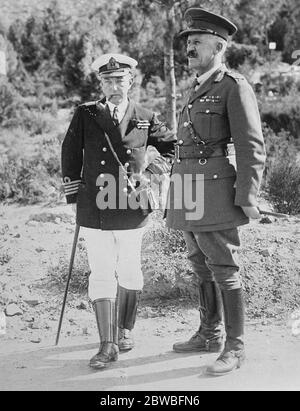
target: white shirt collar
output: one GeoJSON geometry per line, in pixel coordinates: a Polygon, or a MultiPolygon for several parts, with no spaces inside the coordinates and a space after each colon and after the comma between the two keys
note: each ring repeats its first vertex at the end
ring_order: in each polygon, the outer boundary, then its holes
{"type": "Polygon", "coordinates": [[[112,116],[115,107],[119,108],[118,109],[118,118],[120,122],[124,116],[128,106],[128,100],[123,101],[121,104],[117,106],[110,102],[111,101],[106,101],[106,103],[109,108],[111,114],[112,116]]]}
{"type": "Polygon", "coordinates": [[[196,79],[199,84],[203,84],[212,74],[223,66],[223,63],[221,63],[217,66],[214,66],[213,68],[199,76],[196,77],[196,79]]]}

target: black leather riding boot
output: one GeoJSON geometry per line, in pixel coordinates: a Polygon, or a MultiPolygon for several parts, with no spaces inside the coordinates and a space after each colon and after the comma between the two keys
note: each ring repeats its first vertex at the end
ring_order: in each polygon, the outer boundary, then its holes
{"type": "Polygon", "coordinates": [[[118,312],[119,338],[118,343],[120,351],[126,351],[131,350],[134,346],[134,342],[132,334],[132,330],[134,327],[136,319],[138,305],[140,299],[141,291],[137,290],[129,290],[119,286],[118,289],[118,312]]]}
{"type": "Polygon", "coordinates": [[[173,344],[173,350],[177,352],[191,352],[195,351],[200,352],[204,351],[209,352],[218,352],[222,350],[223,346],[223,338],[222,331],[223,327],[222,318],[222,297],[218,286],[215,282],[209,281],[205,281],[200,284],[199,289],[199,295],[200,305],[199,309],[200,313],[200,321],[201,323],[199,329],[188,341],[173,344]]]}
{"type": "Polygon", "coordinates": [[[245,311],[243,294],[243,290],[241,289],[229,290],[222,290],[223,304],[224,308],[226,337],[225,348],[213,365],[207,368],[207,373],[211,375],[223,375],[229,373],[235,369],[240,367],[245,359],[244,342],[244,321],[245,311]]]}
{"type": "Polygon", "coordinates": [[[108,299],[104,298],[93,301],[93,307],[95,312],[96,318],[100,339],[100,347],[98,352],[90,361],[90,366],[95,369],[102,369],[106,367],[109,363],[118,359],[118,335],[117,318],[116,299],[108,299]]]}

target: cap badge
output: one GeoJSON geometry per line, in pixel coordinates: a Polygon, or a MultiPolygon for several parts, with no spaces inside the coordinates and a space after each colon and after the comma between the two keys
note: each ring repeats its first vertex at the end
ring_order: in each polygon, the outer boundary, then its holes
{"type": "Polygon", "coordinates": [[[192,16],[188,15],[185,20],[187,27],[187,28],[191,28],[193,24],[193,20],[192,16]]]}
{"type": "Polygon", "coordinates": [[[107,65],[107,69],[110,70],[119,69],[120,67],[119,63],[116,61],[114,57],[111,57],[107,65]]]}

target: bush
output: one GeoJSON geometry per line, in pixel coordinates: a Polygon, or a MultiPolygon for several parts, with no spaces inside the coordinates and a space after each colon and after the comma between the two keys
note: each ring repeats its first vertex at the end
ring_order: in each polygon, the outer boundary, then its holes
{"type": "Polygon", "coordinates": [[[264,173],[264,178],[263,185],[265,185],[269,174],[271,169],[279,163],[282,163],[282,161],[295,161],[297,157],[298,147],[299,144],[288,131],[283,130],[276,134],[267,124],[263,123],[263,133],[265,141],[266,149],[266,163],[264,173]]]}
{"type": "Polygon", "coordinates": [[[226,62],[230,68],[237,69],[242,65],[248,61],[252,66],[256,64],[262,63],[263,59],[259,54],[257,47],[253,45],[242,44],[233,42],[231,42],[226,51],[225,58],[226,56],[226,62]]]}
{"type": "Polygon", "coordinates": [[[287,158],[282,162],[276,163],[270,170],[267,182],[267,190],[268,196],[274,205],[276,210],[283,213],[294,214],[300,213],[300,164],[295,161],[290,163],[287,158]]]}
{"type": "Polygon", "coordinates": [[[32,204],[44,200],[57,201],[62,194],[61,190],[60,173],[60,136],[55,136],[51,135],[44,137],[41,136],[31,137],[21,128],[10,130],[1,130],[0,137],[0,151],[2,151],[0,162],[0,201],[8,200],[28,204],[32,204]]]}
{"type": "Polygon", "coordinates": [[[260,110],[262,119],[275,133],[279,133],[282,129],[288,131],[296,140],[300,134],[300,100],[298,94],[294,94],[278,98],[265,98],[259,101],[260,110]]]}

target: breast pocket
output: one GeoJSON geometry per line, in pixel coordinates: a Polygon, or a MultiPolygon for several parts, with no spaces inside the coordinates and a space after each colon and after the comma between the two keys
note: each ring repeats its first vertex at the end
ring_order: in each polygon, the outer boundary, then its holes
{"type": "Polygon", "coordinates": [[[205,141],[212,141],[222,139],[226,137],[228,133],[228,129],[226,117],[223,105],[214,105],[204,105],[196,108],[194,116],[192,116],[192,121],[194,125],[196,132],[198,132],[200,137],[205,141]]]}

